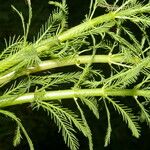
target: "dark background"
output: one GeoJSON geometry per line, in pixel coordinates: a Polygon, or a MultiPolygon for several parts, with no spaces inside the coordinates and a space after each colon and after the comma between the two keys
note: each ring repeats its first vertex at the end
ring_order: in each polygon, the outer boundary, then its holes
{"type": "MultiPolygon", "coordinates": [[[[94,150],[149,150],[150,131],[146,125],[142,123],[142,130],[140,139],[137,139],[131,136],[131,134],[126,125],[122,122],[120,117],[114,112],[111,114],[112,128],[113,128],[111,144],[106,148],[104,148],[104,135],[106,131],[106,123],[107,119],[102,111],[100,115],[100,120],[96,120],[94,116],[87,113],[88,119],[92,130],[94,143],[94,150]]],[[[35,150],[57,150],[59,149],[64,150],[68,150],[62,139],[61,134],[59,134],[56,125],[50,119],[43,111],[32,111],[28,104],[23,106],[7,108],[14,113],[21,119],[31,138],[35,146],[35,150]]],[[[0,0],[0,51],[5,47],[4,38],[8,39],[9,36],[18,35],[22,35],[23,33],[20,19],[17,15],[11,8],[11,4],[15,6],[18,9],[23,12],[26,19],[28,15],[28,10],[24,0],[0,0]]],[[[44,24],[53,8],[47,4],[49,0],[32,0],[33,17],[28,40],[32,41],[34,35],[36,36],[38,31],[42,24],[44,24]]],[[[29,149],[25,139],[21,143],[17,148],[12,148],[12,141],[14,133],[15,124],[7,118],[0,117],[0,150],[14,150],[12,149],[21,150],[27,150],[29,149]]],[[[69,11],[69,15],[68,19],[69,27],[74,26],[82,22],[85,17],[85,15],[88,11],[90,0],[67,0],[69,11]]],[[[88,146],[85,138],[79,133],[77,135],[80,141],[81,146],[79,150],[88,150],[88,146]]]]}

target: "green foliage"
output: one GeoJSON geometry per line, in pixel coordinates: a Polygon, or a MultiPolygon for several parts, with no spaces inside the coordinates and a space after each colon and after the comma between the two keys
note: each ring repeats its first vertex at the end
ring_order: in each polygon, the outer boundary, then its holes
{"type": "Polygon", "coordinates": [[[95,98],[91,97],[88,98],[84,97],[80,97],[81,100],[83,104],[87,106],[93,113],[96,117],[98,119],[99,119],[99,115],[98,108],[97,100],[95,98]]]}
{"type": "Polygon", "coordinates": [[[75,117],[75,114],[67,109],[65,109],[61,107],[58,105],[56,105],[44,102],[38,102],[37,106],[38,108],[41,107],[46,111],[47,111],[48,115],[50,114],[52,119],[53,119],[56,124],[58,127],[59,132],[62,131],[62,135],[66,144],[67,144],[69,148],[70,146],[70,149],[77,150],[79,146],[78,140],[77,139],[74,134],[75,131],[74,130],[72,124],[73,121],[74,123],[78,128],[78,125],[80,125],[79,130],[80,128],[82,132],[82,129],[84,129],[82,126],[82,125],[77,117],[75,117]]]}
{"type": "Polygon", "coordinates": [[[132,115],[132,110],[126,106],[125,106],[122,104],[116,103],[115,101],[108,97],[105,98],[113,105],[113,106],[123,118],[123,120],[127,123],[129,128],[132,132],[133,136],[137,137],[138,138],[140,136],[138,123],[136,122],[137,120],[135,115],[133,113],[132,115]]]}
{"type": "Polygon", "coordinates": [[[51,38],[58,35],[65,30],[65,29],[67,25],[66,19],[67,17],[66,15],[68,14],[67,9],[66,3],[65,0],[61,3],[63,4],[56,2],[50,1],[49,4],[54,5],[58,7],[58,9],[54,10],[48,19],[49,20],[45,23],[46,24],[42,26],[39,32],[37,37],[36,44],[37,44],[41,41],[46,39],[51,38]]]}
{"type": "Polygon", "coordinates": [[[108,144],[110,143],[111,134],[112,128],[111,129],[110,115],[109,109],[106,102],[105,101],[104,99],[105,108],[106,108],[107,117],[108,125],[106,134],[105,139],[105,146],[104,144],[105,147],[109,145],[108,144]]]}
{"type": "Polygon", "coordinates": [[[0,113],[9,117],[17,123],[17,130],[14,137],[14,146],[18,145],[20,142],[21,137],[20,130],[21,129],[29,144],[30,149],[33,150],[34,150],[33,144],[30,138],[25,129],[20,121],[21,120],[14,115],[14,114],[9,111],[4,110],[0,110],[0,113]]]}
{"type": "Polygon", "coordinates": [[[23,37],[10,37],[8,41],[5,39],[6,47],[0,55],[0,88],[1,92],[0,99],[0,113],[9,117],[17,123],[13,143],[14,147],[21,143],[23,133],[29,144],[30,150],[34,149],[32,142],[21,122],[19,118],[15,116],[12,112],[4,110],[4,107],[9,106],[26,103],[31,103],[32,109],[44,109],[57,126],[63,137],[65,144],[72,150],[77,150],[81,147],[77,137],[77,131],[83,134],[88,141],[90,150],[94,150],[92,131],[88,122],[87,112],[95,115],[95,119],[100,119],[99,113],[104,107],[107,118],[107,128],[104,140],[104,146],[108,146],[111,141],[111,136],[113,129],[111,115],[114,109],[118,113],[131,131],[134,137],[139,138],[140,134],[140,122],[145,122],[150,128],[150,119],[149,108],[145,106],[150,103],[150,57],[149,53],[150,47],[150,42],[148,33],[148,29],[150,25],[150,3],[145,4],[136,0],[120,1],[116,0],[112,5],[105,0],[91,0],[89,11],[83,23],[69,29],[67,23],[68,11],[66,1],[62,0],[62,3],[51,1],[48,3],[57,7],[52,13],[45,24],[41,28],[37,36],[30,44],[27,39],[31,22],[32,14],[31,1],[27,0],[29,11],[29,16],[26,23],[21,12],[12,6],[13,10],[19,15],[22,23],[24,33],[23,37]],[[105,8],[106,14],[95,17],[96,10],[105,8]],[[119,99],[126,96],[130,96],[132,104],[128,102],[124,103],[119,99]],[[65,106],[64,100],[69,98],[70,104],[65,106]],[[140,32],[137,37],[134,27],[140,32]],[[138,109],[133,112],[134,104],[138,109]],[[68,70],[67,66],[72,66],[68,70]],[[76,108],[72,108],[72,103],[76,108]],[[55,70],[49,70],[53,68],[55,70]]]}

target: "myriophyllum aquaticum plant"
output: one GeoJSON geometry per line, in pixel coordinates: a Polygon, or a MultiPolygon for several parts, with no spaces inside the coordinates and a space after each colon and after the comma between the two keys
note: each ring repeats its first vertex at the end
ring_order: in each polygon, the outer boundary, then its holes
{"type": "Polygon", "coordinates": [[[9,117],[16,122],[16,129],[13,142],[13,145],[16,146],[20,143],[23,135],[29,144],[30,150],[34,150],[32,140],[18,117],[14,113],[7,110],[10,106],[29,103],[32,109],[44,109],[53,121],[54,121],[63,137],[64,141],[71,150],[79,150],[79,142],[76,136],[77,130],[84,135],[88,141],[90,150],[93,150],[93,145],[92,134],[87,119],[86,113],[82,107],[86,107],[99,119],[100,110],[104,111],[107,118],[107,127],[104,139],[104,147],[110,143],[113,122],[111,120],[112,107],[122,117],[122,121],[126,123],[131,132],[134,137],[139,138],[140,134],[140,122],[145,122],[150,127],[149,105],[150,99],[150,59],[149,55],[150,45],[150,39],[148,33],[148,28],[150,24],[150,1],[140,2],[136,0],[130,0],[122,1],[116,0],[112,5],[105,0],[91,0],[89,11],[82,23],[70,29],[67,25],[67,21],[68,11],[66,1],[62,0],[62,3],[51,1],[48,4],[55,5],[56,9],[52,13],[45,24],[41,28],[36,38],[31,42],[27,41],[32,15],[32,9],[30,0],[27,0],[29,13],[28,21],[25,22],[22,13],[13,6],[13,10],[19,15],[22,23],[24,33],[23,37],[11,37],[6,41],[6,48],[0,53],[0,86],[1,90],[0,101],[0,114],[9,117]],[[105,9],[104,15],[98,15],[99,9],[105,9]],[[68,103],[73,104],[76,108],[69,107],[69,105],[65,106],[64,101],[68,103]],[[67,69],[70,65],[74,69],[67,69]],[[133,104],[137,109],[133,111],[133,104]],[[127,97],[126,101],[121,99],[127,97]],[[136,27],[136,32],[132,30],[136,27]],[[130,100],[130,103],[126,102],[130,100]]]}

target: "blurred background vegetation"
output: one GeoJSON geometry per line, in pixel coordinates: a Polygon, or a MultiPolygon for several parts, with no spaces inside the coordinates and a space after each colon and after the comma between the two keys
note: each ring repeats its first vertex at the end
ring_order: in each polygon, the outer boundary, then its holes
{"type": "MultiPolygon", "coordinates": [[[[104,134],[106,130],[106,119],[103,110],[100,114],[100,120],[97,121],[96,118],[87,111],[87,115],[91,129],[93,133],[94,146],[94,150],[149,150],[150,145],[149,141],[150,137],[150,130],[144,123],[143,126],[142,131],[140,139],[136,139],[132,137],[130,132],[115,112],[112,111],[112,128],[113,128],[111,144],[106,148],[104,148],[104,134]]],[[[29,103],[21,106],[14,106],[8,109],[13,112],[21,119],[31,138],[35,146],[35,150],[68,150],[62,139],[61,134],[59,134],[56,125],[50,119],[45,112],[41,111],[32,111],[29,103]]],[[[0,0],[0,52],[5,47],[4,38],[8,39],[9,37],[14,35],[18,36],[23,34],[23,32],[20,19],[15,12],[11,10],[11,5],[13,5],[18,9],[23,12],[26,19],[28,16],[28,8],[25,0],[0,0]]],[[[42,24],[44,24],[54,7],[48,5],[48,0],[32,0],[33,17],[28,41],[32,41],[34,35],[35,37],[38,31],[42,24]]],[[[22,140],[21,144],[16,149],[12,145],[12,141],[14,133],[15,125],[9,118],[5,118],[0,115],[0,150],[29,150],[26,140],[22,140]]],[[[74,26],[82,22],[85,17],[85,15],[88,11],[90,0],[67,0],[69,11],[68,22],[70,27],[74,26]]],[[[77,135],[81,145],[80,150],[88,150],[88,146],[85,139],[78,132],[77,135]]]]}

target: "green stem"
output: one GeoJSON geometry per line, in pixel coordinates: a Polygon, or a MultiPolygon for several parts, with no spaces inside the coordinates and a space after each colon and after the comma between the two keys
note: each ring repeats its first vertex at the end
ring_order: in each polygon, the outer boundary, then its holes
{"type": "Polygon", "coordinates": [[[36,47],[37,52],[40,53],[43,51],[45,51],[49,50],[49,49],[57,44],[59,43],[57,42],[64,42],[68,40],[70,40],[74,38],[82,36],[84,32],[88,31],[93,28],[101,24],[111,21],[113,21],[118,18],[121,19],[125,18],[126,17],[132,17],[132,16],[137,14],[149,12],[150,5],[149,7],[148,4],[146,8],[146,6],[143,6],[143,8],[137,9],[134,8],[133,10],[129,8],[130,9],[116,11],[110,12],[106,14],[96,17],[92,19],[87,20],[79,25],[76,26],[71,28],[54,38],[47,39],[43,41],[38,45],[36,47]]]}
{"type": "MultiPolygon", "coordinates": [[[[68,57],[61,59],[56,59],[44,61],[36,67],[32,67],[28,69],[29,70],[25,72],[32,73],[39,72],[45,70],[55,68],[68,66],[75,65],[86,64],[90,62],[91,61],[91,57],[93,57],[90,55],[85,55],[81,56],[78,56],[73,58],[69,57],[68,57]]],[[[125,59],[125,56],[124,56],[120,54],[117,54],[113,55],[95,55],[92,61],[92,63],[105,63],[112,64],[123,65],[123,63],[128,63],[129,65],[129,63],[133,64],[141,62],[140,61],[140,59],[133,57],[133,58],[129,60],[125,59]]]]}
{"type": "MultiPolygon", "coordinates": [[[[85,55],[81,56],[78,56],[74,58],[67,57],[62,59],[58,59],[48,60],[41,62],[38,66],[34,67],[31,67],[27,69],[18,75],[15,72],[15,71],[9,73],[0,77],[0,84],[6,83],[12,79],[16,78],[23,75],[27,75],[33,73],[42,71],[54,68],[69,66],[74,65],[85,64],[90,62],[91,60],[91,55],[85,55]]],[[[133,58],[129,60],[126,60],[124,55],[118,54],[120,55],[115,54],[117,55],[95,55],[93,59],[92,63],[106,63],[120,65],[120,66],[125,64],[122,63],[129,63],[133,64],[138,63],[141,61],[137,58],[133,58]]]]}
{"type": "Polygon", "coordinates": [[[99,16],[93,19],[90,19],[81,24],[76,26],[69,29],[63,33],[57,36],[57,38],[53,38],[47,39],[41,42],[36,48],[37,52],[40,53],[43,51],[45,51],[50,50],[48,49],[52,47],[57,44],[58,44],[58,40],[60,42],[64,42],[68,40],[70,40],[76,37],[80,37],[84,32],[89,30],[98,25],[103,23],[108,22],[115,19],[115,13],[111,12],[110,13],[99,16]]]}
{"type": "MultiPolygon", "coordinates": [[[[84,32],[88,31],[93,28],[100,24],[111,21],[115,20],[117,18],[122,18],[125,16],[131,16],[140,13],[147,12],[147,11],[149,7],[147,9],[143,9],[141,10],[135,9],[134,11],[122,10],[118,12],[111,12],[97,17],[92,19],[87,20],[79,25],[76,26],[70,29],[69,29],[56,37],[44,40],[41,43],[32,45],[36,50],[39,55],[43,51],[49,51],[51,47],[55,46],[56,45],[60,42],[64,42],[70,40],[71,40],[74,38],[82,36],[84,32]],[[128,13],[125,12],[127,11],[128,13]]],[[[0,68],[0,72],[2,72],[9,69],[10,68],[14,65],[15,65],[24,59],[21,54],[21,56],[20,57],[20,53],[21,52],[17,53],[13,56],[8,58],[9,59],[5,59],[1,61],[0,62],[1,66],[0,68]]],[[[25,49],[31,48],[27,46],[25,49]]],[[[0,83],[1,85],[1,80],[0,83]]]]}
{"type": "MultiPolygon", "coordinates": [[[[128,89],[111,89],[98,88],[94,89],[78,89],[66,90],[48,91],[43,94],[43,97],[39,100],[46,101],[62,99],[66,99],[83,97],[91,97],[95,96],[98,97],[115,96],[137,96],[150,97],[150,90],[146,90],[128,89]]],[[[13,100],[7,99],[5,99],[0,101],[0,107],[3,107],[15,105],[27,103],[31,103],[37,100],[36,99],[35,93],[27,93],[13,100]]]]}

